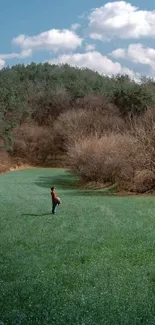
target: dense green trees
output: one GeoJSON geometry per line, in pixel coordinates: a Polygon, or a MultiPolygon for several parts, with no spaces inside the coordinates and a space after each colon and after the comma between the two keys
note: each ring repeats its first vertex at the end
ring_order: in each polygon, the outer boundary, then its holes
{"type": "Polygon", "coordinates": [[[73,109],[89,109],[89,107],[94,109],[98,107],[102,109],[102,102],[108,101],[108,102],[116,105],[122,117],[130,115],[131,116],[142,113],[154,103],[154,82],[144,77],[141,84],[137,84],[127,76],[114,76],[111,78],[106,76],[102,76],[88,69],[80,69],[64,65],[59,66],[47,64],[38,64],[32,63],[26,66],[22,65],[17,65],[10,68],[8,67],[0,71],[0,139],[4,141],[6,150],[11,150],[12,144],[12,130],[16,127],[28,122],[40,126],[45,126],[53,125],[54,121],[60,114],[73,109]],[[93,100],[95,97],[95,103],[93,100]]]}

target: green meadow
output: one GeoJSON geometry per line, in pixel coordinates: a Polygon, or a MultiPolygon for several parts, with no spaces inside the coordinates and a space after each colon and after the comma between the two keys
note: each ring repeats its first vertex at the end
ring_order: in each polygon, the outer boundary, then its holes
{"type": "Polygon", "coordinates": [[[130,325],[155,325],[155,198],[135,197],[116,197],[105,191],[93,190],[81,190],[76,186],[77,178],[62,169],[29,169],[29,170],[10,172],[0,176],[0,325],[130,325]],[[51,214],[51,207],[50,188],[53,184],[57,189],[57,195],[61,197],[62,205],[58,207],[56,216],[51,214]]]}

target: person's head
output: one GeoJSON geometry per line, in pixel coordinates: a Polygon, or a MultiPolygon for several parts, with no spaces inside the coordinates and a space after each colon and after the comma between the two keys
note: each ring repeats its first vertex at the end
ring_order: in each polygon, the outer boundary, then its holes
{"type": "Polygon", "coordinates": [[[55,189],[55,187],[51,187],[51,191],[54,191],[55,189]]]}

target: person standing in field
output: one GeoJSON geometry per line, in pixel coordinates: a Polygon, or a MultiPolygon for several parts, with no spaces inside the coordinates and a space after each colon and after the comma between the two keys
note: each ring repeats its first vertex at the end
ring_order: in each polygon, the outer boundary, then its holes
{"type": "Polygon", "coordinates": [[[52,187],[51,190],[52,206],[52,214],[55,214],[56,212],[56,210],[57,206],[61,204],[61,202],[59,197],[57,197],[56,192],[56,188],[54,187],[52,187]]]}

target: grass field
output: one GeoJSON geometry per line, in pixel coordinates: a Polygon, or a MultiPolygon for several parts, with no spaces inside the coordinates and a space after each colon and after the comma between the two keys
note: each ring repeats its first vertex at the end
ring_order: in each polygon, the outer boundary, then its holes
{"type": "Polygon", "coordinates": [[[0,325],[46,325],[128,325],[155,324],[155,198],[131,198],[111,197],[99,191],[80,191],[75,187],[76,179],[62,170],[38,169],[33,169],[8,173],[0,176],[0,325]],[[51,215],[50,185],[56,185],[58,194],[61,198],[63,203],[55,216],[51,215]]]}

